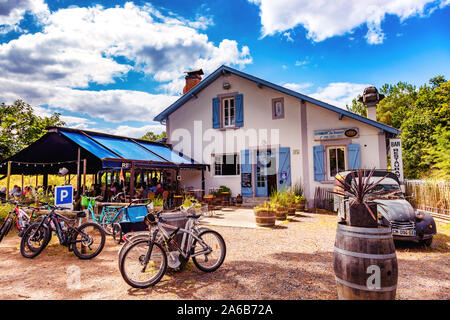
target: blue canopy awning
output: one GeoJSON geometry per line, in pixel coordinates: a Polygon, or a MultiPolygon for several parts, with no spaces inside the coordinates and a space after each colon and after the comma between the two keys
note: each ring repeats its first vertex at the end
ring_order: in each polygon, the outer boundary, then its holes
{"type": "Polygon", "coordinates": [[[57,127],[47,128],[47,133],[39,139],[18,153],[0,163],[0,174],[6,174],[6,162],[12,161],[12,174],[42,174],[46,173],[53,174],[57,173],[59,168],[63,165],[72,171],[76,171],[76,161],[81,150],[80,158],[87,160],[87,173],[94,173],[104,169],[129,168],[133,165],[137,168],[160,169],[175,169],[180,168],[203,169],[208,165],[198,163],[172,150],[171,145],[109,134],[77,129],[57,127]]]}

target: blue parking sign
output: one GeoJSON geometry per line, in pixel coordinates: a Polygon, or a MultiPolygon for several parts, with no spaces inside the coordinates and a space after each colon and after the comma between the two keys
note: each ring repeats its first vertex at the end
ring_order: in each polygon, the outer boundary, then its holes
{"type": "Polygon", "coordinates": [[[69,185],[65,186],[56,186],[55,189],[55,205],[57,206],[66,207],[72,209],[73,209],[73,187],[72,185],[69,185]]]}

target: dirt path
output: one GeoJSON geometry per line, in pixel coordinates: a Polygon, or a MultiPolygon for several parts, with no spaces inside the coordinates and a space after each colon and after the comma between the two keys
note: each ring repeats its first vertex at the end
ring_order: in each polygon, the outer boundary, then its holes
{"type": "MultiPolygon", "coordinates": [[[[19,251],[19,238],[15,235],[8,236],[0,245],[0,299],[333,299],[337,299],[332,263],[336,221],[335,216],[306,213],[273,230],[267,230],[227,227],[212,227],[223,235],[227,245],[227,257],[222,267],[214,273],[206,274],[196,269],[191,261],[184,272],[166,274],[161,282],[154,287],[144,290],[131,289],[122,279],[117,264],[117,252],[120,246],[114,244],[109,236],[104,250],[98,257],[89,261],[82,261],[55,242],[55,236],[50,246],[39,256],[31,260],[23,258],[19,251]],[[81,277],[79,287],[74,280],[79,270],[81,277]]],[[[399,273],[397,299],[450,299],[450,224],[438,223],[438,234],[431,248],[426,248],[415,245],[401,245],[397,250],[399,273]]]]}

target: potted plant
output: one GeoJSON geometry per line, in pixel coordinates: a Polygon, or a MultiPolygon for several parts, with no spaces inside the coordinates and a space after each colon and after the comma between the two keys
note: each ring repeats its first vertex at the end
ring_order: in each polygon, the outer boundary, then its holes
{"type": "Polygon", "coordinates": [[[300,211],[304,211],[305,209],[306,202],[306,198],[304,196],[300,195],[301,196],[296,195],[295,198],[296,210],[300,211]]]}
{"type": "Polygon", "coordinates": [[[241,207],[243,202],[243,196],[242,198],[241,194],[238,194],[236,198],[236,205],[237,207],[241,207]]]}
{"type": "Polygon", "coordinates": [[[288,215],[293,216],[295,215],[296,208],[295,199],[295,195],[293,191],[289,190],[285,192],[286,196],[287,205],[288,209],[288,215]]]}
{"type": "Polygon", "coordinates": [[[153,210],[155,211],[159,211],[163,209],[163,205],[164,201],[163,201],[162,197],[158,197],[154,198],[152,202],[153,202],[153,210]]]}
{"type": "Polygon", "coordinates": [[[255,216],[255,218],[257,226],[264,227],[273,227],[275,224],[275,216],[274,211],[270,203],[268,202],[264,202],[264,203],[260,205],[253,208],[255,216]]]}
{"type": "Polygon", "coordinates": [[[286,220],[288,212],[287,209],[287,203],[286,198],[283,193],[279,192],[280,191],[276,191],[271,194],[270,201],[270,203],[273,207],[275,211],[276,219],[279,220],[286,220]]]}
{"type": "Polygon", "coordinates": [[[373,198],[372,191],[385,177],[381,178],[376,182],[371,181],[374,169],[367,173],[365,170],[360,169],[351,172],[351,181],[349,182],[343,177],[338,174],[336,178],[337,179],[336,184],[340,190],[329,192],[342,196],[347,199],[349,211],[346,215],[346,224],[350,226],[361,227],[371,227],[373,228],[378,226],[377,211],[377,205],[373,198]]]}
{"type": "Polygon", "coordinates": [[[330,192],[343,196],[348,202],[348,209],[345,215],[345,221],[341,221],[337,226],[333,263],[338,296],[343,299],[348,300],[360,299],[369,300],[395,300],[398,274],[398,267],[394,244],[390,228],[378,227],[378,223],[376,198],[380,198],[374,189],[385,177],[372,179],[374,169],[370,171],[361,170],[351,171],[345,178],[337,174],[335,190],[330,192]],[[376,286],[368,280],[368,273],[369,267],[379,271],[378,278],[380,282],[376,286]]]}

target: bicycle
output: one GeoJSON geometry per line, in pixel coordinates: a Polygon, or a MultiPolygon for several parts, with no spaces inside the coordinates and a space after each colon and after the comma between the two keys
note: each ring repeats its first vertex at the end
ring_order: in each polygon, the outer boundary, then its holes
{"type": "MultiPolygon", "coordinates": [[[[88,201],[87,211],[89,216],[90,213],[91,220],[97,223],[102,226],[106,233],[109,235],[113,234],[113,225],[119,221],[120,221],[121,217],[123,213],[124,207],[120,206],[103,206],[100,216],[97,218],[94,213],[95,201],[102,197],[98,196],[96,197],[86,197],[88,201]]],[[[112,202],[116,200],[120,194],[119,194],[112,198],[112,202]]]]}
{"type": "MultiPolygon", "coordinates": [[[[152,228],[150,225],[149,230],[132,232],[128,233],[124,235],[120,232],[120,239],[124,241],[124,243],[120,249],[118,253],[119,259],[119,268],[120,268],[122,257],[127,248],[133,243],[139,240],[147,239],[151,236],[152,232],[152,228]]],[[[170,245],[168,253],[167,253],[169,257],[168,262],[168,268],[172,270],[177,272],[182,271],[187,264],[189,260],[181,257],[174,247],[170,245]]],[[[196,222],[192,228],[192,231],[197,235],[204,231],[211,229],[204,227],[200,227],[196,222]]],[[[190,210],[194,208],[194,204],[191,207],[185,208],[181,206],[171,211],[172,212],[179,211],[187,215],[189,214],[190,210]]],[[[162,243],[163,239],[160,233],[156,242],[162,243]]],[[[114,230],[113,235],[118,231],[114,230]]]]}
{"type": "Polygon", "coordinates": [[[54,211],[57,210],[66,210],[67,208],[52,206],[46,203],[44,204],[49,208],[50,213],[43,216],[43,218],[31,224],[23,235],[20,246],[21,255],[27,258],[33,258],[40,254],[50,241],[54,230],[58,238],[61,245],[68,247],[69,251],[73,251],[76,256],[81,259],[91,259],[98,255],[103,249],[105,242],[105,233],[102,227],[96,223],[90,222],[81,224],[81,219],[86,217],[86,213],[82,211],[76,212],[76,219],[70,219],[54,211]],[[79,222],[79,227],[74,227],[77,221],[79,222]],[[98,243],[98,248],[93,246],[98,243]]]}
{"type": "Polygon", "coordinates": [[[31,219],[35,217],[35,212],[38,208],[27,206],[22,205],[16,200],[5,200],[5,202],[13,203],[15,206],[8,214],[4,220],[4,221],[0,227],[0,243],[4,237],[9,233],[13,225],[15,219],[17,228],[19,231],[18,236],[21,237],[31,223],[31,219]],[[20,206],[33,210],[30,217],[25,211],[20,208],[20,206]]]}
{"type": "Polygon", "coordinates": [[[179,256],[187,261],[191,258],[198,269],[205,272],[212,272],[218,269],[222,264],[225,258],[226,252],[226,247],[225,242],[222,237],[218,232],[211,230],[205,230],[197,234],[193,230],[196,225],[198,219],[201,215],[192,214],[187,216],[188,220],[186,224],[185,228],[175,227],[168,224],[164,223],[164,219],[160,217],[163,210],[154,214],[150,213],[146,215],[144,221],[150,226],[154,226],[156,230],[145,239],[135,241],[126,248],[119,262],[119,266],[121,274],[125,282],[131,286],[137,288],[147,288],[154,285],[160,281],[166,272],[168,263],[167,254],[173,256],[173,253],[169,247],[169,244],[175,248],[179,256]],[[181,246],[178,246],[174,239],[178,232],[182,232],[183,236],[181,246]]]}

